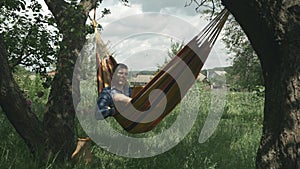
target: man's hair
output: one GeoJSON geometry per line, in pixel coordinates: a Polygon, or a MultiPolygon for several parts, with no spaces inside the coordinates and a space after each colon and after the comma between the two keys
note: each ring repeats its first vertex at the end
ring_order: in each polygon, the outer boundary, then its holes
{"type": "Polygon", "coordinates": [[[127,69],[128,71],[128,66],[122,63],[117,64],[114,68],[113,71],[114,72],[115,72],[119,69],[127,69]]]}

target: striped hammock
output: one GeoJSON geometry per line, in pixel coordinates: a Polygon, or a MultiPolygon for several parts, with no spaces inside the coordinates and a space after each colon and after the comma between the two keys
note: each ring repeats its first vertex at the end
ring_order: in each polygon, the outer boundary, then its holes
{"type": "MultiPolygon", "coordinates": [[[[165,116],[169,114],[185,95],[194,83],[198,76],[202,67],[208,56],[229,14],[229,13],[225,8],[221,13],[214,18],[207,26],[186,45],[183,48],[176,56],[159,71],[151,81],[136,94],[133,97],[131,104],[122,108],[122,111],[116,107],[120,113],[114,116],[117,122],[129,133],[143,133],[152,130],[165,116]]],[[[97,62],[97,72],[98,92],[102,92],[102,89],[109,86],[112,78],[113,72],[112,73],[113,68],[117,63],[112,56],[108,53],[98,32],[96,30],[97,62]]]]}

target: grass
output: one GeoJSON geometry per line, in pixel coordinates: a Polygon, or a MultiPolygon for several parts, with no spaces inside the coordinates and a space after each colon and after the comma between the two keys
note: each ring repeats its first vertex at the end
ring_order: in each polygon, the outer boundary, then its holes
{"type": "MultiPolygon", "coordinates": [[[[206,142],[200,144],[198,140],[200,132],[203,126],[209,110],[211,98],[209,91],[201,91],[201,97],[199,112],[197,119],[191,130],[178,145],[166,152],[153,157],[143,158],[128,158],[115,155],[102,149],[93,142],[91,146],[92,150],[93,160],[91,164],[87,166],[83,163],[66,162],[62,164],[52,160],[42,162],[32,157],[25,144],[15,131],[2,112],[0,114],[0,118],[1,126],[0,130],[2,137],[0,144],[0,168],[18,168],[27,169],[43,168],[47,169],[70,168],[80,169],[82,168],[117,169],[121,168],[132,169],[151,169],[155,168],[194,169],[228,169],[232,168],[239,169],[248,169],[255,168],[255,157],[261,135],[262,125],[263,98],[251,93],[244,93],[229,92],[227,96],[227,100],[225,105],[224,112],[216,130],[206,142]]],[[[146,134],[145,136],[155,135],[155,132],[160,132],[173,121],[177,117],[176,113],[178,110],[177,108],[174,113],[170,115],[159,125],[155,131],[146,134]]],[[[188,100],[189,103],[194,100],[188,100]]]]}

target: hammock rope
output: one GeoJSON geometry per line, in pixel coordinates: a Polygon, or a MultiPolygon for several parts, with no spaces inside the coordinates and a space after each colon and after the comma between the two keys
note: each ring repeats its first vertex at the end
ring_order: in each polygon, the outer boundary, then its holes
{"type": "MultiPolygon", "coordinates": [[[[225,8],[221,13],[214,18],[201,32],[197,35],[170,61],[155,75],[153,79],[134,96],[130,104],[121,110],[117,106],[116,108],[120,113],[114,116],[117,122],[129,133],[143,133],[151,130],[167,115],[171,112],[186,94],[197,78],[203,66],[227,19],[229,13],[225,8]],[[154,107],[166,99],[165,108],[162,112],[158,112],[154,107]],[[158,90],[163,92],[156,92],[155,96],[150,94],[158,90]],[[151,104],[149,98],[151,95],[151,104]]],[[[97,64],[97,74],[98,92],[101,92],[103,88],[109,86],[113,75],[112,69],[117,63],[114,58],[110,55],[97,30],[95,28],[97,50],[96,54],[97,64]]]]}

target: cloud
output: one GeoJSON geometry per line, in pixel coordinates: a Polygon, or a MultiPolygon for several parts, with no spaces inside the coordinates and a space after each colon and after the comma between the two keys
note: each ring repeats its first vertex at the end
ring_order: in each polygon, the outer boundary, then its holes
{"type": "MultiPolygon", "coordinates": [[[[127,62],[128,65],[138,69],[144,68],[148,66],[153,67],[157,66],[157,64],[162,64],[167,54],[167,50],[170,46],[171,39],[180,42],[184,41],[186,43],[202,30],[209,22],[195,12],[193,7],[184,7],[185,2],[181,0],[154,0],[150,1],[146,0],[131,0],[130,3],[131,3],[130,7],[125,6],[117,0],[113,0],[111,1],[105,1],[97,11],[97,20],[104,28],[104,30],[101,34],[104,41],[110,43],[110,50],[115,52],[117,61],[123,62],[127,62]],[[103,18],[100,18],[101,13],[100,11],[105,8],[111,9],[111,14],[107,15],[103,18]]],[[[226,62],[226,52],[221,44],[219,40],[218,41],[204,66],[204,67],[211,68],[230,64],[226,62]]]]}
{"type": "MultiPolygon", "coordinates": [[[[195,12],[195,5],[184,7],[186,2],[190,0],[130,0],[130,7],[125,6],[118,0],[105,0],[97,9],[97,22],[103,26],[105,31],[101,32],[104,41],[109,42],[111,52],[115,52],[117,61],[125,62],[134,69],[144,69],[148,67],[152,69],[156,69],[157,65],[162,64],[167,56],[167,51],[170,47],[172,38],[175,41],[180,42],[184,41],[186,43],[206,26],[209,21],[205,20],[204,17],[195,12]],[[102,13],[100,12],[105,8],[109,8],[112,13],[101,18],[102,13]]],[[[204,66],[204,68],[210,68],[223,66],[227,66],[231,64],[226,60],[227,58],[226,50],[223,44],[218,40],[213,49],[204,66]]],[[[50,13],[44,1],[39,0],[43,7],[44,13],[50,13]]],[[[93,18],[93,10],[89,15],[93,18]]]]}
{"type": "MultiPolygon", "coordinates": [[[[102,33],[102,37],[105,42],[109,41],[111,49],[115,52],[116,58],[118,61],[123,62],[131,60],[135,63],[138,61],[143,65],[142,68],[145,68],[145,63],[149,64],[148,67],[157,67],[157,65],[162,65],[164,61],[167,56],[167,52],[170,47],[171,43],[171,39],[180,42],[185,40],[187,42],[199,31],[187,22],[177,17],[156,13],[145,13],[143,14],[133,15],[126,17],[120,19],[109,24],[104,27],[104,31],[102,33]],[[146,63],[145,58],[147,61],[146,63]]],[[[130,65],[134,64],[128,63],[130,65]]]]}
{"type": "Polygon", "coordinates": [[[137,14],[141,14],[143,13],[142,8],[142,6],[138,4],[134,4],[129,7],[128,6],[124,6],[121,2],[117,1],[116,3],[112,3],[115,1],[104,1],[98,9],[97,7],[97,14],[96,18],[97,22],[103,26],[105,26],[110,23],[125,17],[137,14]],[[102,12],[104,8],[110,9],[111,13],[101,18],[102,12]]]}
{"type": "Polygon", "coordinates": [[[185,15],[195,15],[195,6],[196,5],[192,4],[189,6],[185,7],[187,2],[186,2],[183,0],[145,0],[131,0],[130,2],[134,4],[139,4],[141,5],[144,12],[159,12],[163,9],[170,9],[172,8],[179,9],[184,12],[185,15]]]}

